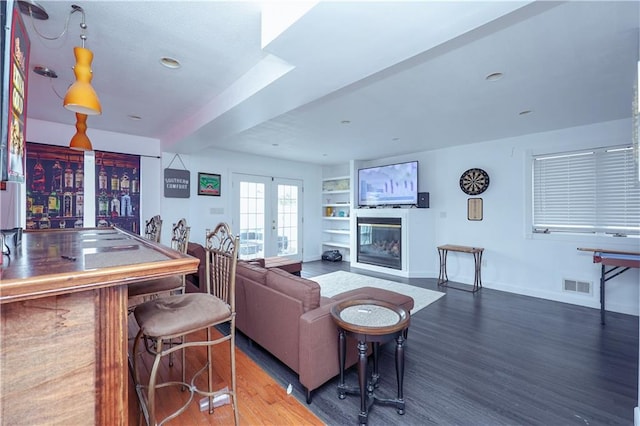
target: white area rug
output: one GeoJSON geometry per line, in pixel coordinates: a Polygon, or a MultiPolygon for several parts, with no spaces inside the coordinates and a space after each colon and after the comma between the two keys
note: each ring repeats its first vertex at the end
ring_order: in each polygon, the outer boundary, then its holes
{"type": "Polygon", "coordinates": [[[363,287],[374,287],[392,291],[410,296],[414,299],[414,308],[411,313],[414,314],[425,307],[441,298],[445,293],[430,290],[410,285],[367,276],[344,271],[338,271],[310,278],[321,286],[321,296],[330,297],[343,292],[363,287]]]}

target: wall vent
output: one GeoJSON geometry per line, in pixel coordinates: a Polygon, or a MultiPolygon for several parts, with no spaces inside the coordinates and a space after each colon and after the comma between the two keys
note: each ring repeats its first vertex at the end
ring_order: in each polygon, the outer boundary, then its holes
{"type": "Polygon", "coordinates": [[[588,294],[586,295],[592,294],[592,283],[590,282],[575,280],[567,279],[563,279],[563,291],[578,293],[583,294],[588,294]]]}

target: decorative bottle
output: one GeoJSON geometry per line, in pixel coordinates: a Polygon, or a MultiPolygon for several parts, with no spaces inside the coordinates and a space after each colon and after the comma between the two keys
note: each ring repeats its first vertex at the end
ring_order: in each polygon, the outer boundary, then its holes
{"type": "Polygon", "coordinates": [[[128,192],[130,187],[130,179],[128,173],[126,169],[124,169],[120,178],[120,191],[124,192],[128,192]]]}
{"type": "Polygon", "coordinates": [[[102,157],[101,162],[101,166],[99,172],[98,182],[100,191],[105,191],[106,193],[107,187],[107,173],[104,167],[104,160],[102,157]]]}
{"type": "Polygon", "coordinates": [[[131,193],[134,194],[138,194],[140,189],[139,182],[138,172],[137,168],[133,168],[133,176],[131,182],[131,193]]]}
{"type": "Polygon", "coordinates": [[[66,169],[65,167],[64,174],[64,190],[65,192],[69,192],[73,191],[74,183],[74,175],[69,160],[69,158],[67,158],[66,169]]]}
{"type": "Polygon", "coordinates": [[[37,156],[36,163],[33,170],[32,190],[35,192],[45,192],[45,171],[40,161],[39,154],[37,156]]]}
{"type": "Polygon", "coordinates": [[[103,190],[102,190],[98,198],[98,216],[102,216],[103,217],[108,215],[109,211],[109,200],[107,195],[105,191],[103,190]]]}
{"type": "Polygon", "coordinates": [[[83,190],[84,181],[84,177],[83,164],[79,163],[75,172],[75,188],[80,191],[83,190]]]}
{"type": "Polygon", "coordinates": [[[66,191],[63,195],[63,200],[62,204],[63,210],[63,216],[66,217],[72,217],[73,215],[73,193],[66,191]]]}
{"type": "Polygon", "coordinates": [[[111,191],[112,193],[119,192],[120,188],[119,182],[120,183],[117,171],[115,164],[112,169],[111,182],[111,191]]]}
{"type": "Polygon", "coordinates": [[[76,193],[75,216],[81,218],[83,217],[84,196],[82,191],[80,191],[76,193]]]}
{"type": "Polygon", "coordinates": [[[58,191],[62,191],[63,187],[63,172],[62,167],[59,161],[60,160],[56,160],[52,168],[52,172],[53,180],[52,189],[54,188],[58,191]]]}
{"type": "Polygon", "coordinates": [[[47,205],[48,217],[55,217],[59,216],[60,205],[60,201],[55,188],[56,187],[52,187],[51,191],[48,197],[47,205]]]}
{"type": "Polygon", "coordinates": [[[120,215],[123,216],[132,216],[132,212],[131,199],[128,193],[128,191],[125,191],[121,197],[120,204],[120,215]]]}

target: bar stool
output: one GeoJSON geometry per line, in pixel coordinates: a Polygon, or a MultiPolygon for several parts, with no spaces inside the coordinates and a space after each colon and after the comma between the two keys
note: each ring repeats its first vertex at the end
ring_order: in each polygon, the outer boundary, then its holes
{"type": "MultiPolygon", "coordinates": [[[[184,293],[185,283],[185,275],[180,276],[173,276],[130,284],[128,287],[129,307],[131,311],[136,306],[130,302],[135,298],[139,299],[164,293],[169,293],[173,292],[180,293],[184,293]]],[[[186,219],[182,218],[177,223],[173,224],[171,242],[171,248],[180,252],[186,255],[191,228],[187,226],[186,219]]],[[[149,239],[156,238],[154,233],[149,239]]],[[[162,220],[159,221],[161,227],[162,220]]],[[[153,216],[158,218],[160,216],[153,216]]]]}
{"type": "MultiPolygon", "coordinates": [[[[172,276],[134,283],[128,286],[128,313],[131,314],[137,305],[150,298],[154,298],[161,295],[178,294],[183,294],[185,291],[185,285],[186,279],[184,275],[172,276]]],[[[182,218],[178,222],[174,224],[172,229],[171,248],[186,255],[190,232],[190,227],[187,226],[186,219],[182,218]]],[[[173,353],[169,358],[169,366],[174,366],[173,353]]],[[[173,341],[168,341],[167,344],[172,345],[173,341]]],[[[161,227],[162,220],[159,221],[161,227]]],[[[132,353],[137,354],[137,352],[132,353]]]]}
{"type": "Polygon", "coordinates": [[[145,238],[158,243],[160,242],[162,225],[163,222],[160,215],[155,215],[145,223],[145,238]]]}
{"type": "MultiPolygon", "coordinates": [[[[235,364],[235,280],[239,240],[231,234],[229,226],[225,223],[221,223],[210,233],[206,235],[206,252],[207,292],[176,295],[157,298],[141,304],[134,309],[134,316],[140,328],[134,343],[134,353],[138,353],[138,347],[143,341],[146,351],[154,357],[148,384],[141,383],[140,376],[141,367],[139,357],[135,357],[133,365],[135,383],[142,410],[148,424],[152,425],[161,424],[178,416],[186,410],[196,394],[207,396],[209,400],[209,414],[214,412],[213,398],[228,394],[234,413],[234,422],[238,425],[238,415],[235,364]],[[158,372],[162,357],[187,347],[207,347],[207,363],[195,373],[188,383],[184,375],[184,367],[182,381],[169,381],[158,383],[158,372]],[[231,390],[213,391],[212,346],[228,341],[230,345],[231,390]],[[190,392],[187,402],[161,421],[157,420],[157,409],[156,394],[158,389],[167,386],[181,386],[190,392]],[[229,333],[213,339],[211,327],[229,322],[229,333]],[[197,388],[195,381],[205,370],[208,374],[208,389],[204,390],[197,388]],[[187,336],[206,329],[206,340],[189,340],[187,336]],[[164,345],[165,340],[181,338],[181,342],[173,345],[164,345]]],[[[183,350],[183,366],[185,362],[185,355],[183,350]]]]}

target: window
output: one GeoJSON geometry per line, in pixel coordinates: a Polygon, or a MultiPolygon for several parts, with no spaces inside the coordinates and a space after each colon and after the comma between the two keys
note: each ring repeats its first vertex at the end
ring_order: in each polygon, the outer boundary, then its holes
{"type": "Polygon", "coordinates": [[[555,232],[559,231],[619,234],[640,234],[640,187],[636,175],[636,166],[632,146],[603,148],[569,153],[539,155],[533,157],[532,171],[533,189],[533,232],[555,232]]]}

